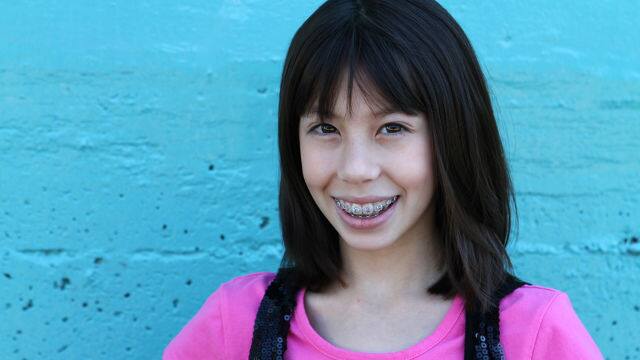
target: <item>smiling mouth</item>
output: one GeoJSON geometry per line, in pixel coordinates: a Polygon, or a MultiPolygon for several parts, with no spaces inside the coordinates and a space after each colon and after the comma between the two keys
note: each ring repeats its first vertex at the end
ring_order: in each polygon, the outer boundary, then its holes
{"type": "Polygon", "coordinates": [[[399,194],[388,199],[376,202],[361,204],[351,203],[341,199],[334,198],[336,205],[346,213],[351,216],[356,218],[365,219],[377,217],[383,213],[395,203],[399,197],[399,194]]]}

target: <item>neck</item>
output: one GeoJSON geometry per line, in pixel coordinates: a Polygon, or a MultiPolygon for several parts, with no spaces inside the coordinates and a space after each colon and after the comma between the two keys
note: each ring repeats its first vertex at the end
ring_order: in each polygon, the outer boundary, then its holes
{"type": "Polygon", "coordinates": [[[403,238],[396,241],[392,245],[382,249],[372,250],[355,249],[346,245],[344,241],[340,241],[341,251],[343,258],[343,277],[348,287],[343,287],[339,284],[332,290],[349,298],[364,299],[369,303],[388,304],[407,299],[423,300],[432,297],[427,291],[428,287],[435,283],[445,271],[438,268],[438,254],[436,246],[439,234],[433,231],[425,231],[433,228],[429,222],[419,225],[421,231],[411,231],[404,234],[403,238]]]}

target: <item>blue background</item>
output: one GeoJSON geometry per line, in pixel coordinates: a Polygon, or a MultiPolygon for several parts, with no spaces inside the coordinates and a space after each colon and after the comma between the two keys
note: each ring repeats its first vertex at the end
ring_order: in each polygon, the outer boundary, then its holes
{"type": "MultiPolygon", "coordinates": [[[[278,164],[276,140],[278,90],[284,55],[295,31],[321,1],[246,0],[206,1],[18,1],[2,1],[0,14],[0,359],[159,359],[162,350],[220,283],[247,272],[275,270],[282,253],[277,207],[278,164]]],[[[518,275],[530,282],[566,291],[590,333],[608,359],[640,359],[637,331],[640,327],[640,162],[639,158],[640,114],[640,1],[566,1],[443,1],[470,37],[488,78],[516,188],[521,220],[517,240],[510,248],[518,275]]]]}

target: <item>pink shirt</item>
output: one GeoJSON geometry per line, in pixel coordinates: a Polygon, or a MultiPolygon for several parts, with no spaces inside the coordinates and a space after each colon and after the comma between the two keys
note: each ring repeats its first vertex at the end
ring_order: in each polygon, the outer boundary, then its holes
{"type": "MultiPolygon", "coordinates": [[[[501,301],[500,337],[507,360],[534,359],[576,359],[587,360],[604,358],[575,312],[566,293],[555,289],[533,285],[523,285],[501,301]]],[[[247,359],[251,344],[254,321],[261,300],[269,283],[276,275],[271,272],[259,272],[237,277],[221,285],[206,301],[197,313],[163,351],[163,360],[212,359],[247,359]]],[[[369,353],[349,351],[335,346],[321,337],[311,326],[304,307],[304,288],[298,293],[296,307],[290,325],[285,359],[325,360],[330,359],[435,359],[439,360],[454,359],[463,360],[465,320],[462,298],[458,295],[442,321],[433,332],[414,345],[401,351],[382,353],[369,353]]]]}

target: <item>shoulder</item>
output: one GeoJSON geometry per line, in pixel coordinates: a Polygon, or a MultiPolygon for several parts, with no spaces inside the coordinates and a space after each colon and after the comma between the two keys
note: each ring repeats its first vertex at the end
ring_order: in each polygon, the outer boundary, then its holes
{"type": "MultiPolygon", "coordinates": [[[[531,347],[543,320],[547,315],[549,308],[561,298],[567,297],[566,293],[560,290],[554,288],[537,285],[533,285],[525,284],[515,290],[500,301],[500,319],[501,337],[506,337],[507,339],[511,336],[522,339],[531,339],[531,347]]],[[[566,309],[567,302],[562,301],[561,306],[566,309]]]]}
{"type": "Polygon", "coordinates": [[[503,299],[500,304],[501,315],[508,319],[515,320],[520,319],[539,328],[541,325],[551,325],[557,323],[570,325],[574,324],[564,322],[570,319],[574,321],[577,317],[571,300],[566,292],[555,288],[531,284],[525,284],[514,291],[503,299]]]}
{"type": "Polygon", "coordinates": [[[275,276],[275,273],[269,272],[256,272],[242,275],[241,275],[224,282],[212,293],[208,297],[200,310],[201,312],[210,313],[215,311],[220,312],[223,318],[230,313],[237,315],[255,315],[254,313],[246,314],[246,310],[250,311],[257,310],[260,302],[269,284],[275,276]]]}
{"type": "Polygon", "coordinates": [[[250,349],[255,319],[262,299],[268,286],[277,274],[270,272],[257,272],[236,277],[222,284],[217,292],[220,292],[222,297],[222,303],[220,308],[222,320],[225,325],[225,338],[226,358],[246,358],[250,349]]]}
{"type": "Polygon", "coordinates": [[[554,288],[531,284],[526,284],[513,291],[500,302],[501,338],[505,343],[505,350],[507,354],[517,348],[519,354],[515,358],[537,359],[554,358],[572,358],[573,354],[584,354],[573,358],[590,359],[602,359],[600,352],[575,311],[567,293],[554,288]]]}
{"type": "Polygon", "coordinates": [[[500,305],[501,313],[517,312],[521,314],[525,313],[530,315],[537,314],[541,315],[558,297],[568,296],[565,292],[554,288],[531,284],[525,284],[515,290],[501,301],[500,305]]]}
{"type": "Polygon", "coordinates": [[[235,277],[235,278],[225,282],[219,287],[218,292],[223,292],[225,296],[234,298],[239,296],[245,299],[250,298],[257,298],[261,299],[271,281],[275,278],[276,274],[272,272],[255,272],[235,277]]]}
{"type": "Polygon", "coordinates": [[[259,306],[269,284],[275,278],[276,274],[271,272],[257,272],[238,276],[221,284],[217,290],[208,297],[205,307],[210,303],[218,306],[221,317],[228,330],[235,330],[232,328],[239,328],[252,327],[259,306]]]}
{"type": "Polygon", "coordinates": [[[231,357],[235,358],[238,351],[248,351],[250,344],[254,320],[262,298],[271,280],[275,277],[275,273],[267,272],[257,272],[236,277],[223,283],[207,297],[202,306],[164,350],[163,355],[163,360],[184,359],[198,359],[202,358],[225,359],[231,357]]]}

